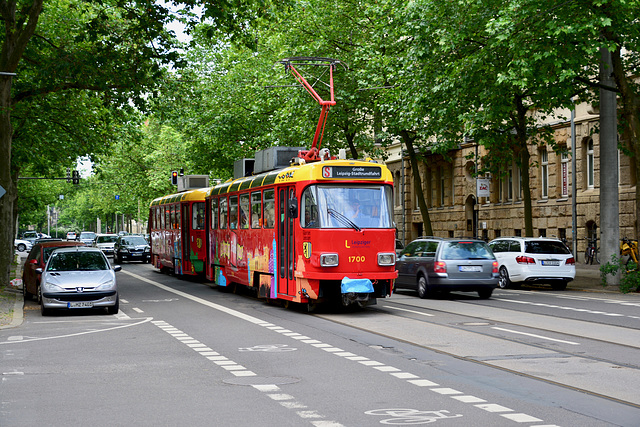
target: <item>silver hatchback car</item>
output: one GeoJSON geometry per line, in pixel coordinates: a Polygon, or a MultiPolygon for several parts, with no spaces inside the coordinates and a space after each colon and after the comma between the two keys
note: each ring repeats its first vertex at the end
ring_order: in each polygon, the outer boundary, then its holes
{"type": "Polygon", "coordinates": [[[420,297],[424,298],[436,291],[452,291],[477,292],[480,298],[486,299],[491,297],[493,290],[498,286],[498,263],[491,250],[484,241],[480,240],[464,238],[455,239],[451,238],[421,237],[408,244],[402,251],[396,263],[398,277],[395,282],[395,288],[403,288],[416,289],[420,297]]]}
{"type": "Polygon", "coordinates": [[[120,266],[111,267],[110,263],[100,249],[96,248],[79,246],[54,249],[44,268],[39,268],[35,271],[41,274],[41,284],[39,288],[42,314],[47,315],[53,309],[97,308],[106,307],[109,314],[116,314],[119,309],[119,300],[115,272],[120,271],[120,266]]]}

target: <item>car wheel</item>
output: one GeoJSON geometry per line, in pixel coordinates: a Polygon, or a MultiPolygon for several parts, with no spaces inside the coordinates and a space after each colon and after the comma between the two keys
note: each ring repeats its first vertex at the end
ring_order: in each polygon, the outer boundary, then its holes
{"type": "Polygon", "coordinates": [[[22,244],[18,244],[17,248],[19,252],[23,252],[26,251],[26,245],[21,243],[22,244]]]}
{"type": "Polygon", "coordinates": [[[25,281],[23,279],[23,298],[25,301],[30,300],[33,298],[33,294],[30,293],[27,289],[27,285],[25,281]]]}
{"type": "Polygon", "coordinates": [[[555,290],[561,291],[566,289],[567,285],[567,282],[565,281],[559,281],[551,284],[552,289],[555,290]]]}
{"type": "Polygon", "coordinates": [[[108,314],[117,314],[119,310],[119,297],[117,297],[115,305],[107,307],[107,310],[108,314]]]}
{"type": "Polygon", "coordinates": [[[493,292],[493,289],[482,289],[477,291],[480,299],[489,299],[491,296],[493,292]]]}
{"type": "Polygon", "coordinates": [[[428,284],[426,279],[424,275],[420,275],[418,278],[417,288],[418,296],[423,299],[427,297],[429,293],[428,290],[428,284]]]}
{"type": "Polygon", "coordinates": [[[511,281],[510,281],[508,272],[506,268],[507,267],[502,266],[499,271],[499,277],[498,284],[501,289],[503,289],[507,288],[511,286],[511,281]]]}
{"type": "Polygon", "coordinates": [[[41,287],[39,285],[38,288],[38,301],[40,305],[41,310],[41,314],[42,316],[46,316],[50,315],[51,311],[51,309],[46,308],[43,302],[42,295],[41,287]]]}

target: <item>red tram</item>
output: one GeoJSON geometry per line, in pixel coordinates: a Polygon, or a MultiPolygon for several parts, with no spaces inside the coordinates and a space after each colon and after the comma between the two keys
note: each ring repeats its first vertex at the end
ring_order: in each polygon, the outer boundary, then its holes
{"type": "Polygon", "coordinates": [[[206,276],[221,286],[239,284],[257,288],[259,297],[313,304],[327,300],[340,300],[344,306],[354,303],[364,305],[391,294],[394,280],[397,276],[395,269],[395,231],[392,220],[392,177],[385,165],[363,161],[331,160],[300,164],[250,177],[241,178],[209,188],[206,198],[208,249],[206,276]]]}
{"type": "Polygon", "coordinates": [[[205,199],[207,189],[197,189],[153,199],[150,206],[149,225],[151,244],[151,261],[154,266],[162,271],[171,271],[177,274],[193,275],[204,274],[204,269],[206,262],[205,199]]]}
{"type": "Polygon", "coordinates": [[[243,285],[256,289],[261,298],[308,304],[310,308],[321,302],[329,300],[339,301],[344,305],[374,303],[376,299],[391,295],[397,273],[395,269],[395,230],[392,218],[393,177],[386,166],[373,162],[330,158],[327,149],[319,150],[329,108],[335,104],[333,85],[333,70],[341,61],[325,58],[296,57],[280,60],[322,108],[311,148],[297,151],[293,162],[286,167],[260,169],[256,175],[236,179],[207,189],[197,190],[159,198],[152,202],[149,221],[152,244],[152,262],[156,268],[173,271],[178,274],[203,274],[219,286],[243,285]],[[325,100],[295,67],[327,67],[329,79],[329,99],[325,100]]]}

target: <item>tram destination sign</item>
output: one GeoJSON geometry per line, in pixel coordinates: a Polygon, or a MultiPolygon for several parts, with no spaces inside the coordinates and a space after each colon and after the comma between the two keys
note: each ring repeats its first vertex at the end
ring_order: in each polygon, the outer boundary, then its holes
{"type": "Polygon", "coordinates": [[[324,166],[322,169],[322,178],[345,179],[380,179],[382,176],[381,168],[377,166],[324,166]]]}

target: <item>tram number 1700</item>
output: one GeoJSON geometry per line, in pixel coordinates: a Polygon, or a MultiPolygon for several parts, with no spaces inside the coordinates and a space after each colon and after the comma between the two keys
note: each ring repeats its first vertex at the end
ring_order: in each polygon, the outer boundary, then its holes
{"type": "Polygon", "coordinates": [[[349,256],[348,259],[350,263],[358,263],[365,262],[365,256],[349,256]]]}

